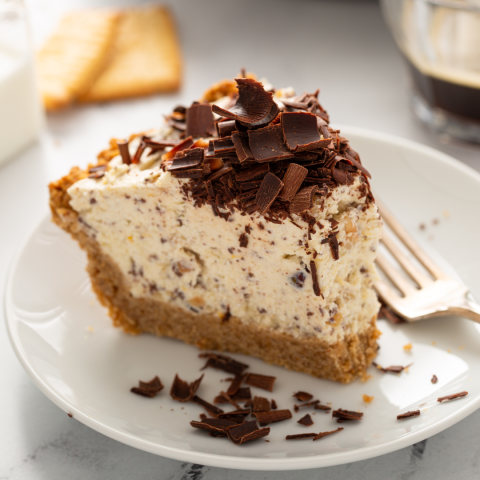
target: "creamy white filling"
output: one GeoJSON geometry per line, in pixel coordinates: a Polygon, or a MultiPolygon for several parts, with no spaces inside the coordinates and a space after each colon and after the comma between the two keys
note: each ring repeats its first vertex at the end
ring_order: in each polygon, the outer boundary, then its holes
{"type": "MultiPolygon", "coordinates": [[[[366,205],[359,188],[363,179],[358,175],[353,186],[337,186],[327,198],[318,196],[310,213],[324,225],[307,239],[307,224],[297,216],[293,216],[300,229],[288,220],[281,224],[267,222],[260,214],[243,215],[236,210],[227,221],[214,215],[210,206],[195,207],[180,188],[187,180],[180,180],[159,168],[157,155],[148,157],[146,150],[139,165],[124,166],[118,159],[112,160],[109,172],[100,180],[84,179],[70,187],[71,207],[79,213],[86,232],[97,240],[105,253],[113,259],[129,282],[132,295],[136,297],[150,297],[174,303],[193,312],[225,315],[227,311],[247,323],[257,324],[297,336],[323,336],[333,343],[341,339],[345,334],[361,332],[378,310],[378,302],[370,286],[376,275],[373,263],[381,230],[381,223],[375,204],[366,205]],[[328,219],[338,220],[339,260],[334,261],[328,243],[321,243],[333,229],[328,219]],[[312,260],[316,263],[322,296],[314,295],[309,265],[312,260]],[[239,238],[247,229],[248,247],[240,247],[239,238]]],[[[162,130],[159,139],[170,135],[162,130]]],[[[131,142],[132,155],[136,149],[135,143],[131,142]]]]}

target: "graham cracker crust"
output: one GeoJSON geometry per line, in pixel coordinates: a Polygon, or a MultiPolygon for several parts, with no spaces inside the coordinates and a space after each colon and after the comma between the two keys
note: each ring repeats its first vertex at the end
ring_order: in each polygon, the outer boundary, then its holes
{"type": "MultiPolygon", "coordinates": [[[[349,335],[341,342],[330,344],[319,338],[298,338],[283,332],[276,332],[245,323],[233,316],[224,322],[218,315],[197,314],[168,303],[148,298],[135,298],[131,296],[125,278],[112,259],[101,250],[99,244],[85,233],[76,213],[69,205],[70,198],[66,190],[74,183],[89,174],[75,166],[68,175],[49,185],[52,216],[53,222],[72,235],[86,252],[88,257],[87,270],[90,276],[93,289],[101,303],[107,308],[115,326],[123,328],[126,332],[136,334],[143,332],[175,338],[203,349],[240,353],[257,357],[268,363],[279,365],[288,369],[348,384],[357,377],[366,378],[366,369],[376,356],[378,332],[376,328],[376,317],[370,319],[365,330],[357,335],[349,335]]],[[[107,163],[111,156],[108,150],[99,155],[99,164],[107,163]]],[[[116,149],[116,144],[113,140],[111,149],[116,149]]]]}

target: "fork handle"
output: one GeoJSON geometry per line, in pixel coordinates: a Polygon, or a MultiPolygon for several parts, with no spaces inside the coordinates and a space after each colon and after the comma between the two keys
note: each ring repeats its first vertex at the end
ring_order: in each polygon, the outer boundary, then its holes
{"type": "Polygon", "coordinates": [[[480,305],[478,304],[466,295],[463,301],[457,305],[452,305],[448,310],[453,314],[465,317],[478,323],[480,323],[480,305]]]}

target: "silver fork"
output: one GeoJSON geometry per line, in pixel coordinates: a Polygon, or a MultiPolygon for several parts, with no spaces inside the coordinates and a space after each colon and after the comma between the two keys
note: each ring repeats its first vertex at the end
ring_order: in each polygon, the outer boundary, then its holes
{"type": "Polygon", "coordinates": [[[431,274],[431,278],[418,268],[404,253],[399,247],[388,232],[384,229],[382,242],[406,273],[418,285],[418,289],[408,281],[405,275],[392,265],[391,261],[380,252],[377,257],[376,264],[403,295],[403,298],[387,283],[380,280],[373,285],[382,300],[401,317],[407,321],[411,322],[436,316],[453,315],[463,316],[480,323],[480,306],[471,298],[468,288],[461,282],[453,278],[440,269],[381,203],[376,201],[382,218],[399,240],[416,258],[425,269],[431,274]]]}

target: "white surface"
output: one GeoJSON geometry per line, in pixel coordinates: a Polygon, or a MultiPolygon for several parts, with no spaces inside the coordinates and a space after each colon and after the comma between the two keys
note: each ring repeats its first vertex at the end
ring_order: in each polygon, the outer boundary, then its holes
{"type": "MultiPolygon", "coordinates": [[[[366,384],[359,381],[343,385],[284,370],[251,358],[236,356],[241,361],[250,364],[250,371],[276,376],[278,380],[272,394],[280,408],[293,408],[292,394],[299,390],[311,392],[324,403],[331,402],[333,407],[365,411],[364,420],[355,424],[344,424],[345,431],[317,442],[285,441],[285,435],[307,431],[330,431],[338,426],[329,414],[319,411],[313,416],[315,425],[306,429],[295,424],[307,411],[294,414],[294,420],[271,425],[270,442],[258,441],[240,448],[225,440],[211,438],[188,425],[204,410],[193,404],[177,404],[167,394],[175,374],[192,381],[203,364],[196,348],[171,339],[157,339],[147,335],[132,337],[113,329],[104,309],[95,301],[85,269],[85,256],[70,237],[55,226],[46,218],[34,231],[14,262],[6,293],[7,320],[13,344],[22,364],[40,389],[67,413],[96,430],[131,446],[179,460],[227,468],[263,470],[296,470],[362,460],[407,446],[439,432],[464,418],[480,406],[480,383],[472,380],[480,375],[480,325],[464,319],[450,317],[425,321],[418,324],[395,326],[383,321],[379,325],[382,334],[377,362],[383,366],[413,364],[407,373],[397,376],[371,370],[372,378],[366,384]],[[147,380],[158,374],[167,388],[155,400],[139,398],[128,391],[140,379],[147,380]],[[436,398],[466,390],[469,396],[455,402],[439,404],[436,398]],[[400,422],[395,419],[398,414],[421,408],[421,417],[400,422]],[[364,392],[376,398],[366,406],[362,400],[364,392]],[[439,382],[433,386],[430,380],[435,373],[439,382]],[[409,343],[414,347],[406,353],[403,346],[409,343]]],[[[375,192],[412,231],[425,219],[437,217],[448,208],[449,215],[439,227],[440,238],[433,242],[437,250],[460,274],[476,296],[480,298],[480,252],[477,247],[480,236],[480,224],[473,225],[465,220],[475,217],[480,206],[480,175],[441,153],[384,134],[339,127],[355,149],[362,152],[363,162],[373,175],[375,192]],[[461,195],[445,191],[446,183],[462,186],[461,195]],[[459,236],[464,239],[462,249],[451,248],[459,236]],[[392,176],[396,179],[395,186],[390,185],[392,176]],[[426,193],[431,201],[422,202],[426,193]],[[408,184],[408,199],[404,194],[408,184]]],[[[224,388],[220,382],[226,373],[208,371],[197,394],[209,402],[224,388]]],[[[263,391],[252,388],[252,395],[266,395],[263,391]]]]}
{"type": "MultiPolygon", "coordinates": [[[[102,105],[82,106],[48,118],[47,129],[42,141],[0,169],[0,225],[8,230],[2,230],[0,254],[0,291],[4,291],[7,269],[19,244],[48,209],[46,183],[64,174],[75,164],[83,165],[105,146],[107,139],[158,125],[163,114],[179,101],[188,102],[210,83],[221,77],[234,74],[243,65],[276,83],[295,85],[298,91],[322,88],[321,99],[335,121],[394,134],[435,147],[480,170],[480,147],[472,145],[442,143],[415,120],[408,107],[407,80],[401,59],[383,22],[376,1],[339,0],[244,0],[241,6],[234,0],[206,0],[199,2],[171,1],[178,20],[186,67],[185,84],[181,93],[102,105]],[[231,41],[222,41],[232,33],[232,17],[242,34],[242,44],[233,50],[231,41]],[[318,58],[318,49],[327,46],[336,47],[326,61],[318,58]],[[260,24],[263,28],[263,42],[258,42],[260,24]]],[[[37,389],[17,360],[9,343],[5,330],[1,326],[0,345],[0,375],[4,389],[0,399],[0,479],[111,479],[264,480],[283,479],[362,480],[366,479],[425,480],[453,477],[457,480],[479,477],[478,449],[479,410],[454,426],[424,442],[381,457],[353,464],[299,472],[243,472],[191,465],[149,454],[116,442],[70,418],[37,389]]],[[[27,0],[31,13],[35,41],[38,46],[64,9],[102,3],[94,0],[71,0],[64,2],[49,0],[27,0]]],[[[437,227],[428,222],[426,234],[438,238],[437,227]]]]}

